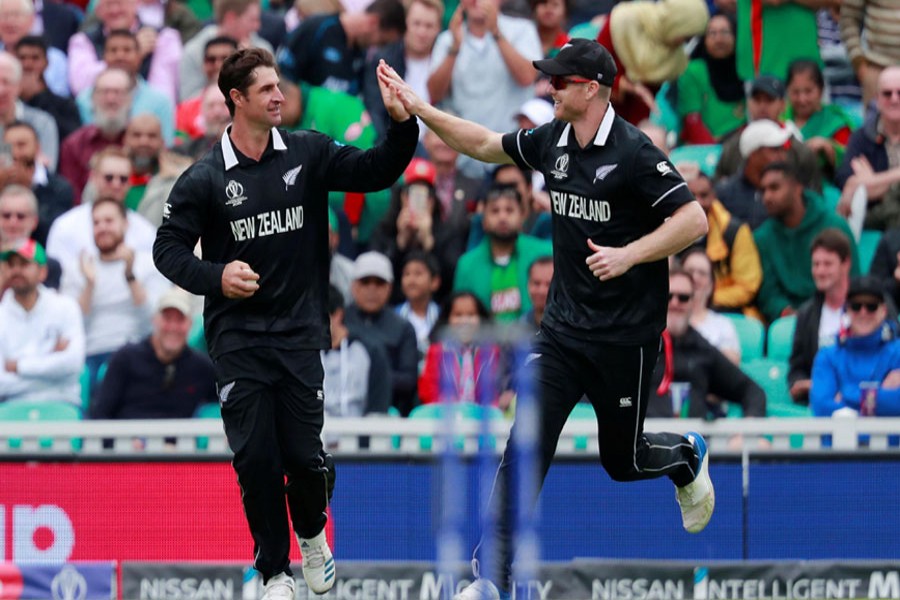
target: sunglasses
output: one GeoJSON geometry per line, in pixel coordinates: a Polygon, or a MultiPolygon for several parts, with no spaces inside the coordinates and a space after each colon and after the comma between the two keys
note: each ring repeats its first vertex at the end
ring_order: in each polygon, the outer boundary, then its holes
{"type": "Polygon", "coordinates": [[[881,304],[880,302],[865,302],[853,301],[848,303],[848,307],[850,311],[855,312],[859,312],[865,309],[868,313],[873,314],[877,311],[881,304]]]}
{"type": "Polygon", "coordinates": [[[550,76],[550,82],[552,87],[557,90],[563,90],[567,88],[569,84],[581,84],[590,83],[591,80],[581,78],[558,76],[550,76]]]}
{"type": "Polygon", "coordinates": [[[19,212],[5,211],[0,214],[1,219],[10,220],[14,218],[20,220],[25,220],[29,215],[24,212],[19,212]]]}
{"type": "Polygon", "coordinates": [[[110,184],[114,182],[117,178],[120,184],[125,184],[129,181],[129,176],[123,175],[108,174],[104,174],[103,177],[106,182],[110,184]]]}
{"type": "Polygon", "coordinates": [[[692,294],[684,293],[668,293],[668,300],[670,303],[673,299],[677,299],[678,303],[684,304],[690,301],[692,297],[692,294]]]}
{"type": "Polygon", "coordinates": [[[892,89],[890,90],[883,90],[880,92],[881,96],[888,99],[894,96],[895,95],[900,96],[900,89],[892,89]]]}

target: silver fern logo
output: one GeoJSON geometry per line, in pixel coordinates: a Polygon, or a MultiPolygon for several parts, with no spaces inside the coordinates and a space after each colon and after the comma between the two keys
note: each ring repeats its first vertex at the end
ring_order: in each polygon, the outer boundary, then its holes
{"type": "Polygon", "coordinates": [[[287,191],[289,187],[294,185],[303,165],[301,164],[296,167],[289,170],[283,174],[283,180],[285,183],[285,190],[287,191]]]}
{"type": "Polygon", "coordinates": [[[595,177],[592,183],[596,183],[599,181],[603,181],[611,172],[617,168],[618,164],[613,164],[609,165],[604,165],[597,168],[595,173],[595,177]]]}

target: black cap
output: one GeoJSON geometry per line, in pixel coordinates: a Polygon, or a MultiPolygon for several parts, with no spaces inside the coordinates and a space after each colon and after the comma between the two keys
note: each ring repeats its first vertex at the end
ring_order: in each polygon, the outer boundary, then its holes
{"type": "Polygon", "coordinates": [[[605,86],[612,87],[617,71],[616,65],[608,50],[595,41],[582,38],[573,38],[563,46],[554,58],[533,61],[533,66],[538,70],[548,75],[557,76],[576,75],[590,80],[594,80],[605,86]]]}
{"type": "Polygon", "coordinates": [[[873,276],[866,275],[852,278],[850,281],[847,296],[848,299],[857,296],[864,295],[884,299],[884,287],[880,279],[873,276]]]}
{"type": "Polygon", "coordinates": [[[751,96],[759,92],[763,93],[773,98],[783,98],[785,95],[785,86],[783,82],[775,76],[763,75],[754,80],[751,85],[750,92],[751,96]]]}

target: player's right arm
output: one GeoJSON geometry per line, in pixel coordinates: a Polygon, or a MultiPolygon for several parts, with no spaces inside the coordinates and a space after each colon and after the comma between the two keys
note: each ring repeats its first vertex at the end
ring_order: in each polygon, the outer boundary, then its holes
{"type": "Polygon", "coordinates": [[[408,84],[392,68],[382,61],[378,67],[378,77],[393,90],[409,114],[416,115],[431,129],[450,146],[459,152],[483,162],[491,163],[512,164],[514,160],[503,150],[502,135],[476,123],[445,113],[418,97],[408,84]]]}
{"type": "MultiPolygon", "coordinates": [[[[223,274],[226,265],[199,259],[194,253],[194,249],[208,222],[210,198],[215,186],[207,168],[199,162],[181,175],[172,190],[163,211],[163,219],[153,247],[153,259],[158,270],[173,283],[194,294],[218,296],[223,295],[223,274]]],[[[221,231],[207,235],[226,235],[230,232],[221,231]]]]}

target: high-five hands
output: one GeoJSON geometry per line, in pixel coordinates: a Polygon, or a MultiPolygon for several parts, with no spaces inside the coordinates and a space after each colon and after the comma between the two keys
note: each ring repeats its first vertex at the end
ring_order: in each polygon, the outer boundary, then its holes
{"type": "Polygon", "coordinates": [[[379,84],[386,107],[394,120],[403,121],[411,115],[418,115],[425,104],[423,100],[417,96],[410,86],[401,78],[394,69],[383,60],[380,60],[376,71],[378,78],[379,84]],[[399,110],[402,110],[402,118],[395,115],[391,110],[395,104],[399,104],[399,110]]]}
{"type": "Polygon", "coordinates": [[[409,109],[409,100],[404,99],[402,94],[415,96],[414,92],[384,60],[380,60],[377,69],[378,82],[384,105],[393,120],[400,122],[407,121],[412,113],[409,109]]]}

